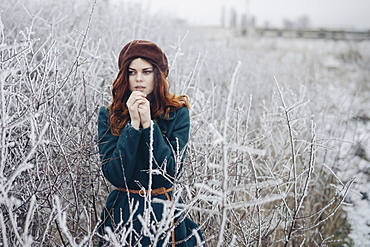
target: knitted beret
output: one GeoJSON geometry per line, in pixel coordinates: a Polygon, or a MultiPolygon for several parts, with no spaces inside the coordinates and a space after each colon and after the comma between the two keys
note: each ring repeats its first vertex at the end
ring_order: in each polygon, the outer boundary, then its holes
{"type": "Polygon", "coordinates": [[[134,58],[145,58],[149,59],[155,63],[165,75],[167,78],[169,71],[168,61],[165,54],[158,45],[150,41],[144,40],[133,40],[125,45],[122,49],[119,55],[118,64],[119,69],[121,69],[124,63],[128,60],[134,58]]]}

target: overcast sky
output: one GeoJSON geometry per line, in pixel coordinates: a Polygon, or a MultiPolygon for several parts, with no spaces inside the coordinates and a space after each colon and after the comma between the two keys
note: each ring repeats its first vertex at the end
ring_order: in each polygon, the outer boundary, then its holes
{"type": "Polygon", "coordinates": [[[257,25],[263,26],[265,22],[269,22],[271,26],[282,26],[282,20],[285,18],[293,21],[297,18],[306,15],[310,18],[311,23],[313,27],[342,28],[370,30],[370,0],[147,0],[142,2],[148,6],[152,13],[160,11],[164,14],[168,15],[172,15],[186,20],[192,24],[205,25],[220,25],[221,21],[221,10],[223,5],[227,13],[230,13],[231,8],[235,8],[239,14],[245,13],[256,18],[257,25]]]}

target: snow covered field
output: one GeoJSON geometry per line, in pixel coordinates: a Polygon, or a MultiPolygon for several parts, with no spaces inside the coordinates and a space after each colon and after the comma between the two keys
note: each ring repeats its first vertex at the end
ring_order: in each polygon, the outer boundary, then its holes
{"type": "Polygon", "coordinates": [[[190,216],[202,226],[208,246],[285,246],[365,246],[370,245],[369,179],[370,151],[370,42],[234,37],[209,37],[177,20],[167,20],[160,16],[150,17],[140,10],[140,5],[111,6],[106,2],[67,1],[60,3],[45,0],[32,2],[8,0],[4,4],[0,25],[0,95],[1,99],[0,114],[0,231],[3,246],[90,246],[96,242],[96,228],[107,194],[112,188],[102,177],[96,148],[96,120],[98,106],[109,104],[111,84],[117,71],[117,55],[122,46],[132,39],[149,39],[159,44],[168,55],[171,67],[170,78],[171,90],[189,95],[192,107],[192,130],[184,172],[175,185],[188,207],[190,216]]]}

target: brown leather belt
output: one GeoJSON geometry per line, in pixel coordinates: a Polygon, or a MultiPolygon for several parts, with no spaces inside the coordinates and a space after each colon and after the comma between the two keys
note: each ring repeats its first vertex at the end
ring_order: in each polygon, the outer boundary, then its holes
{"type": "MultiPolygon", "coordinates": [[[[158,195],[163,194],[165,195],[167,200],[171,200],[170,196],[169,196],[168,192],[172,191],[173,189],[172,187],[170,188],[161,187],[156,189],[151,190],[151,195],[155,196],[158,195]]],[[[135,194],[138,194],[142,197],[149,193],[149,190],[145,190],[143,189],[139,190],[135,190],[123,188],[115,188],[120,191],[127,192],[135,194]]],[[[175,234],[174,230],[172,230],[171,235],[172,244],[170,245],[173,247],[175,247],[175,234]]],[[[173,220],[171,225],[174,226],[174,222],[173,220]]]]}
{"type": "MultiPolygon", "coordinates": [[[[163,194],[166,196],[167,200],[170,200],[170,196],[169,196],[168,192],[172,191],[174,189],[172,187],[167,189],[168,188],[162,187],[159,188],[151,190],[151,195],[155,196],[158,195],[163,194]]],[[[135,190],[123,188],[116,188],[117,190],[131,193],[136,194],[138,194],[143,197],[150,192],[148,191],[150,190],[142,190],[144,189],[139,190],[135,190]]]]}

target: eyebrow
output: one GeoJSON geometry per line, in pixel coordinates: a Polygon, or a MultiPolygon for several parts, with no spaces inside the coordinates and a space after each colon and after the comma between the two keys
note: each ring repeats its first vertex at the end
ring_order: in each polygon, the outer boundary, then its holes
{"type": "MultiPolygon", "coordinates": [[[[152,67],[148,67],[146,68],[141,69],[143,70],[150,70],[154,68],[152,67]]],[[[131,68],[128,69],[131,70],[135,70],[137,69],[131,68]]]]}

